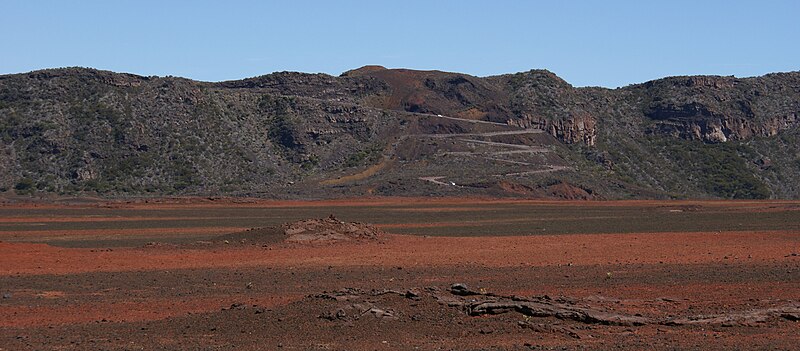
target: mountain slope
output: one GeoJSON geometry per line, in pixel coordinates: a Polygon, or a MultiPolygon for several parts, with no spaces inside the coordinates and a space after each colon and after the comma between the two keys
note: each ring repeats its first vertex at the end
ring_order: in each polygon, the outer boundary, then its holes
{"type": "Polygon", "coordinates": [[[575,88],[548,71],[539,70],[484,78],[455,73],[394,69],[372,66],[346,72],[341,76],[283,72],[236,81],[210,83],[172,77],[146,77],[80,68],[53,69],[0,77],[0,190],[17,193],[97,193],[108,196],[183,194],[209,195],[218,194],[308,198],[354,195],[478,195],[583,198],[719,197],[724,198],[800,198],[800,153],[798,118],[800,111],[800,73],[782,73],[753,78],[713,77],[673,77],[617,89],[575,88]]]}

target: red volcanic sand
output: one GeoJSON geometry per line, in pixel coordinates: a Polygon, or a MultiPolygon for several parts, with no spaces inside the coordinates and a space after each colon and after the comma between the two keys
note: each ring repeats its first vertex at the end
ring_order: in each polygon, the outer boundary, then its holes
{"type": "MultiPolygon", "coordinates": [[[[93,322],[103,320],[114,322],[124,322],[156,320],[193,313],[208,312],[225,306],[220,301],[225,301],[225,296],[205,296],[198,298],[186,298],[179,300],[172,298],[149,298],[145,303],[125,301],[101,302],[61,305],[57,307],[49,306],[21,306],[7,307],[0,309],[0,327],[19,327],[46,326],[93,322]]],[[[263,296],[256,299],[248,299],[247,302],[264,306],[274,306],[283,305],[300,299],[303,295],[263,296]]],[[[62,296],[50,297],[56,299],[69,298],[62,293],[58,293],[62,296]]]]}
{"type": "MultiPolygon", "coordinates": [[[[623,345],[623,349],[728,349],[733,348],[792,349],[800,340],[792,315],[751,324],[687,326],[608,326],[553,318],[529,318],[512,312],[474,317],[430,299],[454,282],[465,282],[492,293],[529,296],[552,295],[543,300],[574,304],[608,312],[659,319],[671,316],[712,316],[794,306],[800,301],[800,256],[800,230],[689,232],[463,237],[428,237],[380,233],[379,240],[331,242],[222,242],[118,248],[62,248],[44,244],[0,241],[0,293],[13,292],[0,301],[0,349],[154,349],[278,349],[457,349],[472,348],[529,349],[535,346],[607,349],[623,345]],[[354,293],[368,297],[354,305],[346,300],[354,293]],[[356,287],[335,299],[327,292],[356,287]]],[[[415,209],[410,204],[442,205],[425,211],[454,212],[484,208],[488,204],[511,204],[519,200],[407,199],[369,199],[356,201],[300,202],[253,202],[241,206],[302,206],[409,205],[409,216],[415,209]]],[[[13,234],[55,241],[65,238],[221,233],[244,228],[193,228],[124,230],[101,229],[18,232],[13,234]]],[[[668,207],[701,205],[727,211],[770,211],[774,202],[731,203],[726,202],[664,202],[668,207]]],[[[455,227],[496,222],[478,220],[385,224],[377,228],[455,227]]],[[[188,205],[177,203],[117,205],[144,208],[222,207],[226,204],[204,202],[188,205]]],[[[660,206],[662,202],[602,202],[603,206],[660,206]]],[[[5,223],[47,222],[43,217],[14,217],[5,223]]],[[[569,210],[572,202],[545,202],[569,210]]],[[[68,216],[51,221],[82,221],[68,216]]]]}
{"type": "Polygon", "coordinates": [[[783,260],[781,253],[800,242],[800,232],[771,231],[767,232],[603,234],[496,237],[426,237],[390,235],[383,242],[347,243],[309,247],[286,245],[267,249],[259,246],[217,247],[212,249],[166,248],[123,248],[110,251],[90,249],[70,249],[53,247],[45,244],[13,243],[0,243],[0,275],[37,274],[69,274],[85,272],[227,267],[269,266],[274,267],[311,267],[323,265],[342,266],[430,266],[476,264],[492,267],[517,266],[543,266],[563,264],[592,265],[615,263],[642,263],[697,264],[739,260],[751,263],[783,260]]]}

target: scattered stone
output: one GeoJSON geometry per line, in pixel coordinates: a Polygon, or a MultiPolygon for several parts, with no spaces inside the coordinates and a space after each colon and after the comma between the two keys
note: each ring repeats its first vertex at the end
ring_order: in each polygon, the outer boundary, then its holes
{"type": "Polygon", "coordinates": [[[234,303],[229,306],[231,307],[224,307],[221,309],[222,311],[233,310],[243,310],[247,308],[247,306],[243,303],[234,303]]]}
{"type": "Polygon", "coordinates": [[[397,318],[394,312],[388,309],[379,308],[370,302],[360,302],[356,303],[348,304],[337,309],[337,310],[324,313],[318,316],[319,318],[331,321],[354,321],[359,319],[363,316],[368,315],[381,319],[395,319],[397,318]]]}
{"type": "Polygon", "coordinates": [[[410,289],[405,292],[404,297],[414,300],[419,300],[420,298],[420,293],[412,289],[410,289]]]}
{"type": "Polygon", "coordinates": [[[371,308],[366,312],[363,314],[369,313],[373,315],[374,317],[379,318],[387,318],[392,319],[396,318],[394,312],[373,307],[374,308],[371,308]]]}
{"type": "Polygon", "coordinates": [[[456,284],[452,284],[450,288],[450,292],[455,295],[466,296],[472,295],[476,295],[476,293],[472,291],[470,291],[466,284],[458,283],[454,283],[456,284]]]}
{"type": "Polygon", "coordinates": [[[4,293],[2,296],[3,299],[9,299],[13,297],[14,296],[10,293],[4,293]]]}
{"type": "Polygon", "coordinates": [[[781,313],[780,317],[791,321],[800,321],[800,311],[795,311],[797,312],[785,312],[781,313]]]}

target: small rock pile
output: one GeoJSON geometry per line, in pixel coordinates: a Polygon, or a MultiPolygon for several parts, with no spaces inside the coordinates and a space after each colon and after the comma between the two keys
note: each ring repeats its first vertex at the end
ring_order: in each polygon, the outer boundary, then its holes
{"type": "Polygon", "coordinates": [[[377,240],[385,233],[372,225],[355,222],[344,222],[337,219],[332,215],[324,219],[313,219],[303,220],[288,224],[283,225],[283,229],[286,242],[305,243],[315,243],[347,241],[366,241],[377,240]]]}

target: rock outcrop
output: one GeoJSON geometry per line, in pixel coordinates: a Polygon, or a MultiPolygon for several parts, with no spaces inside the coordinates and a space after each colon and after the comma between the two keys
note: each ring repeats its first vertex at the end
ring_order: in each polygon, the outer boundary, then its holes
{"type": "Polygon", "coordinates": [[[559,140],[569,144],[583,144],[594,147],[597,135],[596,125],[597,121],[594,117],[586,112],[579,111],[571,114],[564,118],[553,120],[540,116],[533,116],[526,114],[516,118],[511,118],[506,121],[507,124],[521,127],[522,128],[531,128],[542,129],[559,140]]]}
{"type": "Polygon", "coordinates": [[[691,140],[699,140],[712,143],[745,140],[755,137],[770,137],[796,126],[798,113],[800,113],[800,75],[795,72],[783,75],[769,75],[764,77],[741,79],[730,77],[715,77],[711,76],[666,78],[661,80],[650,82],[630,88],[638,98],[647,104],[642,108],[645,116],[656,123],[648,131],[691,140]]]}

